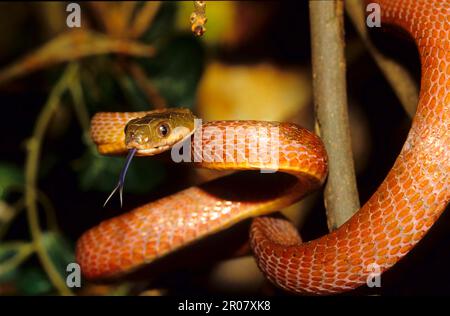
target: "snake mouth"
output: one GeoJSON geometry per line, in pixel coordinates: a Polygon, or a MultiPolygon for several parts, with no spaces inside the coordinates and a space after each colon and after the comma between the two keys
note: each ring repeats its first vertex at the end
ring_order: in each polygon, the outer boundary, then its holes
{"type": "Polygon", "coordinates": [[[137,156],[143,156],[156,155],[165,151],[166,151],[171,148],[171,145],[163,145],[159,146],[150,148],[138,149],[137,148],[136,155],[137,156]]]}

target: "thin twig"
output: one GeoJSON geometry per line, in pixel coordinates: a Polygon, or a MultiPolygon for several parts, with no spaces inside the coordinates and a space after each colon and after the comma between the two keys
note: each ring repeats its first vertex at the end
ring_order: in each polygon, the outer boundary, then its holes
{"type": "Polygon", "coordinates": [[[343,1],[310,1],[310,15],[312,50],[313,82],[314,99],[317,117],[316,125],[321,136],[328,154],[329,162],[329,170],[327,183],[325,187],[325,204],[327,212],[328,226],[330,231],[336,229],[350,218],[359,208],[359,201],[356,183],[350,136],[347,105],[344,46],[343,15],[343,1]]]}
{"type": "Polygon", "coordinates": [[[85,141],[92,143],[89,133],[90,131],[90,117],[86,105],[84,101],[83,92],[81,84],[81,79],[80,72],[77,72],[73,81],[73,83],[69,88],[73,101],[73,106],[80,125],[83,130],[83,137],[85,141]]]}
{"type": "Polygon", "coordinates": [[[39,259],[50,280],[57,290],[63,295],[71,295],[72,293],[66,285],[63,279],[57,270],[47,252],[42,239],[42,232],[39,226],[37,199],[37,175],[39,168],[40,155],[42,143],[46,130],[53,115],[57,109],[62,95],[72,83],[73,78],[77,71],[76,65],[72,64],[68,66],[60,80],[52,90],[48,100],[41,112],[37,120],[33,133],[27,144],[27,149],[28,153],[25,168],[25,201],[29,226],[33,243],[39,259]]]}
{"type": "Polygon", "coordinates": [[[139,64],[134,62],[130,62],[127,66],[132,76],[139,87],[145,94],[149,103],[155,107],[153,108],[159,109],[163,109],[167,107],[166,101],[160,94],[149,78],[148,78],[143,70],[139,65],[139,64]]]}
{"type": "Polygon", "coordinates": [[[118,5],[117,9],[115,9],[119,11],[118,15],[120,16],[119,22],[120,32],[120,36],[125,37],[127,37],[128,29],[129,31],[131,19],[138,3],[138,1],[124,1],[117,4],[118,5]]]}
{"type": "Polygon", "coordinates": [[[97,153],[96,147],[90,136],[90,117],[86,105],[84,101],[83,91],[81,83],[82,79],[81,72],[81,68],[75,75],[75,77],[69,89],[71,95],[73,100],[72,104],[74,108],[76,116],[83,131],[82,138],[83,141],[88,148],[91,153],[97,153]]]}
{"type": "Polygon", "coordinates": [[[4,238],[10,226],[13,221],[18,215],[22,210],[24,207],[24,202],[23,198],[21,198],[13,204],[11,206],[10,204],[5,202],[6,201],[0,201],[0,207],[2,207],[2,217],[0,221],[0,241],[4,238]]]}
{"type": "MultiPolygon", "coordinates": [[[[61,231],[57,222],[56,217],[55,210],[52,204],[50,198],[41,191],[37,189],[37,200],[42,206],[46,216],[47,224],[48,229],[57,233],[61,231]]],[[[13,221],[25,208],[25,202],[23,197],[22,197],[10,206],[13,210],[11,217],[5,223],[0,226],[0,241],[4,238],[9,228],[13,221]]],[[[15,190],[15,191],[23,193],[25,189],[21,188],[20,190],[15,190]]]]}
{"type": "Polygon", "coordinates": [[[416,83],[408,71],[400,64],[394,60],[385,56],[374,46],[369,37],[365,23],[364,9],[360,0],[347,0],[345,4],[345,9],[352,22],[368,50],[390,84],[401,103],[404,109],[411,118],[414,116],[418,102],[418,88],[416,83]]]}
{"type": "Polygon", "coordinates": [[[47,220],[47,224],[48,230],[50,230],[54,232],[60,233],[61,231],[57,222],[55,209],[51,201],[48,196],[41,191],[37,189],[37,199],[38,203],[40,203],[45,213],[46,218],[47,220]]]}
{"type": "Polygon", "coordinates": [[[3,245],[3,251],[8,249],[13,250],[17,249],[17,250],[14,256],[5,262],[0,265],[0,276],[5,274],[15,269],[19,266],[26,260],[34,253],[34,246],[32,243],[18,242],[12,242],[7,245],[3,245]]]}

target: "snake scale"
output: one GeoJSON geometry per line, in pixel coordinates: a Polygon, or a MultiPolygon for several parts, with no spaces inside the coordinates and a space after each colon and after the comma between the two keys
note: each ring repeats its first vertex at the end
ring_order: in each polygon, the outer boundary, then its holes
{"type": "MultiPolygon", "coordinates": [[[[250,230],[250,241],[258,265],[268,279],[278,286],[294,293],[329,294],[344,292],[365,284],[371,265],[376,264],[382,272],[390,268],[418,243],[444,210],[450,198],[449,180],[450,164],[450,2],[427,0],[379,0],[382,23],[397,26],[408,32],[416,42],[420,54],[422,71],[419,104],[405,143],[391,170],[373,195],[355,215],[337,230],[313,241],[302,242],[296,228],[285,220],[264,215],[292,203],[321,186],[325,179],[327,170],[327,156],[320,139],[312,133],[292,123],[248,121],[213,121],[204,124],[198,129],[204,133],[200,142],[192,142],[193,153],[198,145],[211,149],[208,156],[192,164],[200,167],[218,169],[254,170],[275,167],[264,162],[251,160],[253,141],[243,142],[234,153],[216,149],[226,144],[226,128],[250,130],[246,135],[251,139],[261,138],[259,128],[269,131],[262,136],[268,141],[276,133],[277,145],[278,171],[291,174],[296,181],[288,181],[268,195],[257,199],[245,199],[245,187],[238,190],[238,194],[222,197],[220,193],[220,180],[187,189],[175,194],[141,206],[130,212],[105,221],[82,235],[77,244],[76,256],[85,277],[92,279],[106,278],[124,274],[206,236],[224,229],[245,218],[254,217],[250,230]],[[212,132],[222,132],[223,137],[210,137],[212,132]]],[[[134,113],[97,113],[92,120],[92,135],[101,153],[126,153],[124,129],[130,120],[155,114],[138,112],[134,113]]],[[[239,138],[232,138],[235,145],[241,144],[239,138]]],[[[186,136],[187,129],[177,137],[186,136]]],[[[166,129],[159,126],[160,132],[166,129]]]]}

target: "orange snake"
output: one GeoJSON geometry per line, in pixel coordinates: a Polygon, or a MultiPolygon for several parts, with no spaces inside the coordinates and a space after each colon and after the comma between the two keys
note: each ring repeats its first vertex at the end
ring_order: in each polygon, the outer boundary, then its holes
{"type": "MultiPolygon", "coordinates": [[[[296,229],[286,220],[263,216],[254,218],[250,231],[251,244],[259,267],[270,280],[281,288],[297,293],[328,294],[348,291],[366,283],[369,265],[376,263],[382,272],[390,268],[414,247],[438,218],[450,199],[449,177],[450,171],[450,1],[402,1],[380,0],[382,23],[396,25],[410,33],[415,40],[421,57],[422,75],[418,108],[406,141],[394,165],[381,185],[361,209],[348,221],[338,229],[316,240],[302,243],[296,229]]],[[[208,138],[208,127],[221,131],[228,127],[276,127],[279,134],[279,151],[278,170],[296,176],[297,181],[289,181],[266,196],[239,199],[246,194],[241,187],[239,194],[221,193],[221,180],[188,189],[142,206],[130,212],[103,222],[85,233],[77,243],[76,256],[85,277],[92,279],[113,277],[133,270],[183,246],[227,227],[243,219],[269,213],[292,203],[322,184],[326,175],[326,154],[320,139],[310,132],[293,124],[249,121],[219,121],[204,124],[201,130],[205,131],[200,146],[212,146],[218,138],[208,138]]],[[[99,113],[92,120],[92,134],[110,137],[113,146],[123,148],[123,129],[128,120],[144,115],[140,113],[99,113]]],[[[263,163],[249,163],[250,142],[246,142],[243,151],[235,153],[243,158],[239,163],[221,162],[196,162],[197,166],[215,169],[259,169],[268,167],[263,163]]],[[[249,139],[259,136],[250,132],[249,139]]],[[[228,182],[228,190],[234,186],[228,182]]]]}

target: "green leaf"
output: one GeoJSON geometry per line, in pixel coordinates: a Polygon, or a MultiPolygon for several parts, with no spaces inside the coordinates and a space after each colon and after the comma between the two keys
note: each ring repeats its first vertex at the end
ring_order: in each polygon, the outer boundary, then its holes
{"type": "Polygon", "coordinates": [[[100,111],[120,111],[133,110],[127,103],[127,98],[123,93],[120,82],[121,78],[117,78],[118,75],[117,66],[113,57],[109,56],[97,56],[87,59],[83,64],[81,75],[81,83],[83,90],[83,95],[91,113],[94,113],[100,111]]]}
{"type": "Polygon", "coordinates": [[[196,89],[202,73],[204,61],[204,53],[203,48],[199,40],[189,34],[176,37],[164,47],[160,49],[155,57],[150,59],[141,59],[140,63],[149,78],[170,106],[180,106],[192,108],[195,102],[196,89]]]}
{"type": "Polygon", "coordinates": [[[53,287],[49,280],[47,276],[42,269],[35,267],[28,267],[21,270],[17,275],[16,284],[19,294],[24,295],[40,295],[49,294],[53,289],[53,287]]]}
{"type": "Polygon", "coordinates": [[[42,239],[43,243],[52,261],[59,272],[65,279],[66,273],[66,268],[69,263],[75,262],[74,247],[64,236],[59,233],[55,232],[44,232],[42,239]]]}
{"type": "MultiPolygon", "coordinates": [[[[16,285],[18,293],[24,295],[40,295],[49,294],[54,288],[42,268],[27,265],[23,266],[22,263],[34,252],[31,244],[27,242],[22,242],[10,242],[0,245],[0,283],[12,282],[16,285]]],[[[67,241],[65,237],[58,233],[54,232],[45,232],[42,236],[42,241],[47,252],[52,262],[62,277],[66,278],[66,268],[69,263],[75,262],[74,249],[73,245],[67,241]]]]}
{"type": "MultiPolygon", "coordinates": [[[[88,151],[78,163],[76,169],[79,173],[79,177],[80,187],[84,190],[95,190],[105,192],[110,192],[116,185],[118,181],[120,172],[125,163],[125,157],[107,157],[88,151]]],[[[130,193],[141,194],[146,193],[161,182],[164,177],[164,171],[163,167],[159,162],[147,158],[135,157],[130,166],[126,177],[125,190],[130,193]]]]}
{"type": "MultiPolygon", "coordinates": [[[[176,12],[176,3],[169,1],[162,3],[162,4],[150,28],[141,36],[141,40],[146,43],[150,43],[154,44],[154,42],[168,37],[174,31],[175,27],[174,23],[176,12]]],[[[189,23],[188,19],[186,23],[189,23]]]]}
{"type": "Polygon", "coordinates": [[[4,162],[0,162],[0,199],[4,199],[11,189],[19,188],[24,186],[24,175],[22,170],[18,167],[10,163],[4,162]]]}

